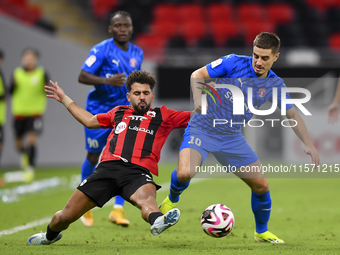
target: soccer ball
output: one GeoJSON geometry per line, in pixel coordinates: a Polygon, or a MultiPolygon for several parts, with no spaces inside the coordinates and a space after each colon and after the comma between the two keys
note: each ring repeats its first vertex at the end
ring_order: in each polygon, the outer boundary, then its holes
{"type": "Polygon", "coordinates": [[[223,237],[227,235],[231,232],[233,228],[235,223],[235,219],[233,213],[230,208],[224,205],[220,204],[213,204],[206,208],[202,214],[201,219],[201,225],[204,232],[209,236],[218,238],[223,237]]]}

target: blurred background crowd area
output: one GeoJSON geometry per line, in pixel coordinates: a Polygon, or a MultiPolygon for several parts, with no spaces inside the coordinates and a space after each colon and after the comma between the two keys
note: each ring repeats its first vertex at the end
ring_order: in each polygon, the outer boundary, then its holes
{"type": "Polygon", "coordinates": [[[163,0],[159,1],[153,0],[65,0],[50,1],[42,0],[1,0],[0,5],[0,14],[16,18],[26,25],[38,27],[50,33],[56,33],[63,37],[73,41],[93,45],[107,37],[107,28],[110,13],[119,10],[128,11],[132,15],[134,27],[133,41],[145,50],[145,56],[159,61],[163,60],[169,49],[184,49],[191,50],[197,48],[209,49],[224,48],[243,48],[251,46],[254,36],[262,31],[276,32],[281,39],[283,48],[292,47],[327,48],[334,52],[340,52],[340,0],[229,0],[163,0]]]}

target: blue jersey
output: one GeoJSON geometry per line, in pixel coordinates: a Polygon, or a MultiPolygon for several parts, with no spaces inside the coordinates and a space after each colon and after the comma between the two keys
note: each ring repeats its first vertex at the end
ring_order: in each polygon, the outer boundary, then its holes
{"type": "MultiPolygon", "coordinates": [[[[281,90],[285,85],[282,79],[277,76],[274,72],[270,70],[266,78],[258,78],[252,66],[252,57],[242,56],[231,54],[219,59],[211,63],[206,66],[208,73],[211,78],[220,78],[215,81],[218,84],[230,84],[239,88],[242,92],[244,96],[244,115],[233,115],[233,95],[229,89],[225,88],[220,88],[216,89],[222,103],[220,103],[216,95],[212,94],[216,102],[216,105],[211,96],[207,96],[208,107],[206,115],[195,113],[190,122],[191,128],[196,128],[203,131],[207,134],[216,135],[241,132],[241,128],[251,119],[254,114],[249,110],[248,101],[248,87],[252,88],[253,107],[257,109],[267,101],[272,102],[272,96],[273,88],[277,87],[277,105],[281,108],[281,90]],[[215,119],[223,120],[223,124],[213,125],[215,119]]],[[[293,107],[293,105],[287,105],[287,110],[293,107]]],[[[290,98],[288,92],[285,98],[290,98]]]]}
{"type": "MultiPolygon", "coordinates": [[[[124,72],[127,77],[132,72],[136,70],[141,70],[141,65],[144,57],[142,49],[131,43],[129,43],[129,47],[126,52],[117,47],[114,43],[112,38],[103,41],[92,48],[88,57],[81,69],[97,76],[108,78],[115,74],[123,73],[124,72]]],[[[105,84],[101,85],[94,85],[95,89],[90,91],[87,100],[86,110],[93,114],[104,113],[119,105],[128,105],[130,104],[126,97],[127,90],[126,86],[116,87],[105,84]]]]}

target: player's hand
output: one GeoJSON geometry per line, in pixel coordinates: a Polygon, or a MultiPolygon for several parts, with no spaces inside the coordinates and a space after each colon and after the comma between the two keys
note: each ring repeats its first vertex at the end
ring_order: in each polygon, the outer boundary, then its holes
{"type": "Polygon", "coordinates": [[[48,93],[46,97],[53,98],[59,102],[62,103],[62,99],[64,98],[65,94],[63,90],[58,86],[57,81],[55,84],[54,82],[50,80],[50,82],[51,86],[49,86],[45,85],[45,92],[48,93]]]}
{"type": "Polygon", "coordinates": [[[333,124],[337,122],[339,118],[339,114],[340,106],[339,104],[334,104],[334,103],[330,105],[325,111],[326,112],[328,112],[328,123],[329,123],[333,124]]]}
{"type": "Polygon", "coordinates": [[[310,155],[312,159],[312,164],[314,164],[314,168],[315,168],[320,165],[320,159],[319,154],[315,147],[312,145],[306,145],[304,149],[305,153],[310,155]]]}
{"type": "Polygon", "coordinates": [[[107,78],[106,84],[117,87],[119,87],[123,86],[125,81],[126,77],[125,73],[119,73],[121,74],[116,74],[112,76],[109,78],[107,78]]]}

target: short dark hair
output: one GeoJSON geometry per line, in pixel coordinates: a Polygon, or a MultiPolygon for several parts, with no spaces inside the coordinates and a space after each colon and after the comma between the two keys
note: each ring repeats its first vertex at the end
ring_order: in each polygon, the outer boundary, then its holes
{"type": "Polygon", "coordinates": [[[21,56],[23,56],[26,52],[30,51],[33,52],[37,59],[38,58],[39,60],[40,55],[39,51],[37,49],[30,47],[25,48],[22,52],[21,56]]]}
{"type": "Polygon", "coordinates": [[[0,48],[0,59],[3,60],[4,58],[4,53],[0,48]]]}
{"type": "Polygon", "coordinates": [[[155,87],[156,81],[155,77],[151,74],[145,71],[141,71],[137,70],[129,74],[126,81],[126,86],[129,92],[131,91],[131,86],[135,83],[146,84],[150,85],[151,91],[155,87]]]}
{"type": "Polygon", "coordinates": [[[112,19],[112,18],[116,16],[117,15],[123,15],[129,17],[132,21],[131,14],[125,11],[120,11],[122,10],[118,11],[117,11],[111,14],[110,17],[110,24],[112,19]]]}
{"type": "Polygon", "coordinates": [[[256,36],[252,45],[263,49],[272,49],[272,53],[275,54],[279,51],[280,45],[280,40],[278,36],[274,33],[266,32],[262,32],[256,36]]]}

